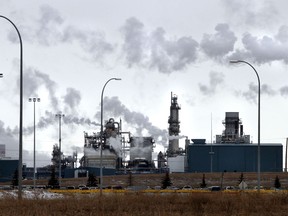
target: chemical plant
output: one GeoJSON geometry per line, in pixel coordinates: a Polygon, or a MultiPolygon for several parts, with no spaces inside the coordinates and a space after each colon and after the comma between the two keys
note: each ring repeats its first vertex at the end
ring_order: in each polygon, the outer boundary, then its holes
{"type": "MultiPolygon", "coordinates": [[[[225,118],[223,121],[224,129],[221,135],[215,135],[215,141],[206,144],[206,140],[201,138],[194,138],[190,139],[186,136],[184,149],[179,147],[179,139],[184,137],[180,135],[180,126],[179,113],[181,109],[178,103],[178,97],[171,93],[170,114],[168,118],[168,128],[167,137],[169,137],[168,149],[164,152],[159,152],[157,158],[153,157],[153,152],[156,144],[153,137],[146,137],[134,136],[128,131],[123,131],[121,119],[117,121],[112,117],[104,123],[103,135],[99,132],[91,134],[84,132],[84,156],[79,160],[80,166],[76,167],[77,153],[64,159],[67,165],[61,172],[62,177],[66,178],[86,176],[91,172],[99,176],[101,164],[102,166],[103,175],[125,174],[129,172],[134,173],[148,173],[173,172],[257,172],[257,144],[250,142],[250,135],[244,133],[244,128],[238,112],[225,112],[225,118]]],[[[261,172],[282,172],[283,168],[282,144],[278,143],[261,143],[260,154],[261,172]]],[[[5,178],[11,178],[12,173],[15,171],[18,161],[6,160],[0,160],[3,166],[1,173],[7,173],[5,178]],[[6,162],[12,165],[6,166],[6,162]]],[[[45,168],[37,168],[37,178],[44,178],[50,175],[50,171],[45,168]]],[[[23,172],[31,175],[33,172],[33,168],[24,168],[23,172]]]]}
{"type": "MultiPolygon", "coordinates": [[[[185,143],[185,149],[179,148],[180,128],[179,111],[182,109],[178,103],[178,98],[175,94],[171,93],[170,115],[168,118],[168,130],[169,142],[167,152],[158,152],[158,157],[154,159],[152,155],[155,145],[153,137],[134,137],[130,132],[122,131],[121,119],[118,123],[111,117],[105,124],[105,128],[102,138],[100,133],[93,133],[91,136],[84,132],[84,155],[80,162],[81,168],[98,171],[101,163],[101,147],[102,149],[102,166],[105,174],[126,173],[127,171],[136,172],[162,172],[166,170],[173,172],[257,172],[257,144],[253,144],[250,140],[250,136],[244,133],[243,125],[238,112],[225,112],[225,118],[222,122],[225,128],[221,135],[216,135],[216,139],[211,143],[206,143],[205,139],[198,138],[190,139],[186,136],[185,143]]],[[[269,172],[282,172],[282,144],[276,143],[261,143],[261,170],[269,172]]]]}
{"type": "Polygon", "coordinates": [[[89,135],[84,131],[84,155],[80,161],[81,167],[86,168],[100,168],[101,161],[102,159],[102,166],[105,174],[122,173],[126,173],[127,171],[136,172],[153,172],[155,169],[155,164],[152,158],[152,154],[154,146],[154,141],[152,137],[139,137],[131,136],[130,132],[122,131],[122,126],[121,122],[116,122],[112,117],[105,123],[105,128],[102,137],[100,133],[96,133],[89,135]]]}

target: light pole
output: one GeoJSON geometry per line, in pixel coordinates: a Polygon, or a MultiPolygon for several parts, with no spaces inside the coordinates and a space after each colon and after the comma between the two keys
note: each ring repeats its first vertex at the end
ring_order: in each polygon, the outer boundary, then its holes
{"type": "Polygon", "coordinates": [[[101,95],[101,124],[100,141],[100,196],[102,196],[103,182],[103,164],[102,166],[103,160],[103,148],[102,144],[103,128],[103,96],[104,90],[107,84],[112,80],[121,80],[121,78],[110,78],[105,84],[103,87],[101,95]]]}
{"type": "Polygon", "coordinates": [[[6,20],[12,24],[16,31],[19,38],[20,48],[20,96],[19,94],[20,100],[20,105],[19,124],[19,153],[18,172],[18,199],[22,199],[22,164],[23,144],[22,136],[23,130],[23,50],[22,39],[19,31],[15,24],[8,18],[2,15],[0,15],[0,18],[2,18],[6,20]]]}
{"type": "Polygon", "coordinates": [[[59,179],[59,185],[61,188],[61,120],[65,115],[60,112],[59,113],[55,115],[59,120],[59,175],[58,173],[59,177],[58,177],[59,179]]]}
{"type": "Polygon", "coordinates": [[[36,146],[35,148],[36,144],[36,134],[35,119],[35,104],[36,102],[40,102],[40,98],[36,97],[32,97],[34,98],[29,98],[29,102],[33,102],[34,108],[34,144],[33,159],[33,168],[34,166],[33,173],[33,185],[35,190],[36,186],[36,152],[35,154],[36,150],[35,152],[36,146]]]}
{"type": "Polygon", "coordinates": [[[249,63],[245,61],[241,60],[230,60],[230,63],[244,63],[250,66],[254,71],[257,77],[258,83],[258,140],[257,157],[257,189],[259,193],[260,191],[260,97],[261,93],[260,88],[261,88],[259,75],[258,74],[255,68],[249,63]]]}

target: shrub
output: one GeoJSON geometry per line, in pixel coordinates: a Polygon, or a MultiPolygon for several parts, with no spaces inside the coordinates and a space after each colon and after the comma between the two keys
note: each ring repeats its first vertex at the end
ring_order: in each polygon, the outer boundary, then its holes
{"type": "Polygon", "coordinates": [[[162,181],[162,188],[165,189],[170,186],[172,185],[172,184],[169,173],[170,172],[166,172],[166,173],[162,181]]]}
{"type": "Polygon", "coordinates": [[[281,186],[280,180],[278,176],[279,175],[277,175],[274,182],[274,187],[278,189],[282,187],[281,186]]]}
{"type": "Polygon", "coordinates": [[[206,188],[207,184],[206,185],[205,174],[203,174],[202,181],[202,183],[200,185],[201,188],[206,188]]]}

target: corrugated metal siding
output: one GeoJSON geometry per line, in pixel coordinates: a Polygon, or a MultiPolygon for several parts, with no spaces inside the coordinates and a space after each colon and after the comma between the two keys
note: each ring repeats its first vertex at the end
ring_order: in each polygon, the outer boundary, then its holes
{"type": "MultiPolygon", "coordinates": [[[[221,172],[225,171],[230,172],[257,172],[257,144],[212,144],[213,158],[213,166],[212,172],[221,172]]],[[[211,158],[209,153],[211,150],[211,144],[199,145],[193,144],[188,146],[188,153],[187,157],[188,167],[188,172],[210,172],[211,168],[211,158]]],[[[281,144],[261,144],[260,149],[261,172],[281,172],[283,168],[283,162],[282,148],[283,148],[281,144]]]]}

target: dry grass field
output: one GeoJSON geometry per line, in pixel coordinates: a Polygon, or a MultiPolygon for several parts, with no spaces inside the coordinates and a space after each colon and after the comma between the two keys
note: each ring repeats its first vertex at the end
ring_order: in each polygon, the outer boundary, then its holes
{"type": "MultiPolygon", "coordinates": [[[[268,193],[259,193],[233,192],[229,193],[219,192],[193,193],[142,193],[138,192],[128,193],[105,193],[100,197],[99,193],[75,194],[71,193],[65,194],[64,198],[50,199],[42,199],[36,198],[19,200],[15,198],[8,197],[0,199],[0,216],[19,215],[33,215],[37,216],[54,215],[86,215],[118,215],[143,215],[147,216],[152,215],[166,216],[189,215],[225,215],[229,216],[258,215],[264,216],[283,215],[287,215],[288,209],[288,192],[276,191],[268,193]]],[[[218,185],[229,186],[227,185],[236,186],[241,173],[224,173],[223,178],[221,173],[207,173],[205,175],[207,186],[218,185]]],[[[186,185],[190,185],[194,187],[198,187],[202,180],[203,173],[187,173],[185,174],[170,174],[171,180],[174,186],[180,187],[186,185]]],[[[136,175],[132,176],[133,185],[138,185],[154,187],[161,184],[164,174],[148,174],[136,175]]],[[[261,185],[267,188],[273,187],[274,181],[277,174],[283,188],[288,188],[288,177],[287,173],[261,173],[261,185]]],[[[120,185],[124,187],[128,186],[128,175],[116,176],[104,176],[104,185],[120,185]]],[[[62,179],[62,186],[86,184],[88,178],[80,178],[78,179],[62,179]]],[[[257,173],[244,173],[245,180],[250,188],[257,185],[257,173]]],[[[47,184],[47,180],[38,180],[36,184],[41,185],[47,184]]],[[[34,184],[29,181],[23,181],[24,184],[34,184]]]]}
{"type": "Polygon", "coordinates": [[[254,215],[269,216],[278,215],[276,216],[287,215],[288,207],[288,193],[263,194],[251,193],[231,193],[211,192],[209,193],[198,193],[180,194],[176,193],[170,194],[147,194],[129,193],[103,194],[102,198],[98,195],[72,195],[65,198],[48,200],[38,199],[32,199],[18,200],[6,198],[0,201],[0,215],[10,216],[33,215],[38,216],[55,215],[73,215],[78,216],[99,215],[120,216],[124,215],[143,216],[156,215],[160,216],[195,215],[214,215],[241,216],[245,215],[254,216],[254,215]]]}

